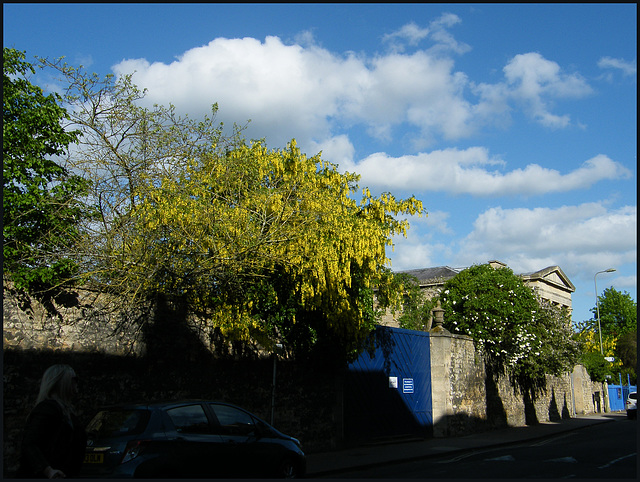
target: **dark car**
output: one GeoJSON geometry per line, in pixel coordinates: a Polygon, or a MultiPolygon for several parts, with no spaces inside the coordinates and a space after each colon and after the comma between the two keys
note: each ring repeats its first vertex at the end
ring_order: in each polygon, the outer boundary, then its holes
{"type": "Polygon", "coordinates": [[[306,468],[306,458],[297,439],[283,434],[256,416],[237,406],[220,402],[193,400],[143,404],[134,404],[104,408],[97,413],[87,427],[88,442],[81,477],[201,478],[270,477],[291,478],[304,475],[306,468]]]}

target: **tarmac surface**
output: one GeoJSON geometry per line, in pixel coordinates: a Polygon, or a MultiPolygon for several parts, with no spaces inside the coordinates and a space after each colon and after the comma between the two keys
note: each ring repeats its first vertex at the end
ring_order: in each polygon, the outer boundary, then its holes
{"type": "Polygon", "coordinates": [[[417,439],[364,445],[337,451],[307,454],[307,478],[317,478],[356,469],[370,468],[396,462],[405,462],[446,455],[468,452],[481,448],[502,446],[537,439],[543,439],[557,434],[580,429],[597,424],[613,422],[627,417],[625,412],[611,412],[575,416],[558,422],[543,422],[532,426],[512,427],[456,437],[417,439]]]}

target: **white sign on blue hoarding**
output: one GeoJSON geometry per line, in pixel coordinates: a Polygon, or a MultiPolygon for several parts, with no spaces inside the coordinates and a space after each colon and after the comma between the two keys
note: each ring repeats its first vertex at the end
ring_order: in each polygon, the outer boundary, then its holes
{"type": "Polygon", "coordinates": [[[403,378],[403,393],[414,393],[414,380],[411,378],[403,378]]]}

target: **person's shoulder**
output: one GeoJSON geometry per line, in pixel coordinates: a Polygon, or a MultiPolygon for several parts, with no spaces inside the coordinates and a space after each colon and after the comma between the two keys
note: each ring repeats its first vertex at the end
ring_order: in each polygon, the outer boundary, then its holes
{"type": "Polygon", "coordinates": [[[62,408],[58,402],[52,399],[45,399],[37,404],[31,413],[54,414],[62,414],[62,408]]]}

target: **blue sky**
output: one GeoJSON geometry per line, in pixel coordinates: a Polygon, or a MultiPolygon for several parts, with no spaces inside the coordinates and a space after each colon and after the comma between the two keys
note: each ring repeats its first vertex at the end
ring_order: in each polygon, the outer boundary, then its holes
{"type": "MultiPolygon", "coordinates": [[[[28,58],[65,56],[67,62],[101,74],[134,72],[135,83],[148,89],[147,103],[175,104],[178,110],[197,118],[218,102],[220,122],[242,124],[251,119],[246,136],[265,139],[269,147],[284,147],[292,137],[309,156],[322,150],[324,158],[362,176],[360,184],[375,193],[388,191],[401,198],[414,194],[423,201],[429,217],[412,219],[408,238],[395,239],[395,250],[389,253],[394,270],[441,266],[460,268],[497,259],[521,274],[558,264],[575,285],[573,321],[589,320],[595,302],[594,273],[613,267],[617,272],[598,275],[598,291],[611,286],[637,299],[637,8],[635,4],[253,4],[3,4],[3,45],[26,51],[28,58]]],[[[45,87],[56,87],[42,74],[35,79],[45,87]]]]}

